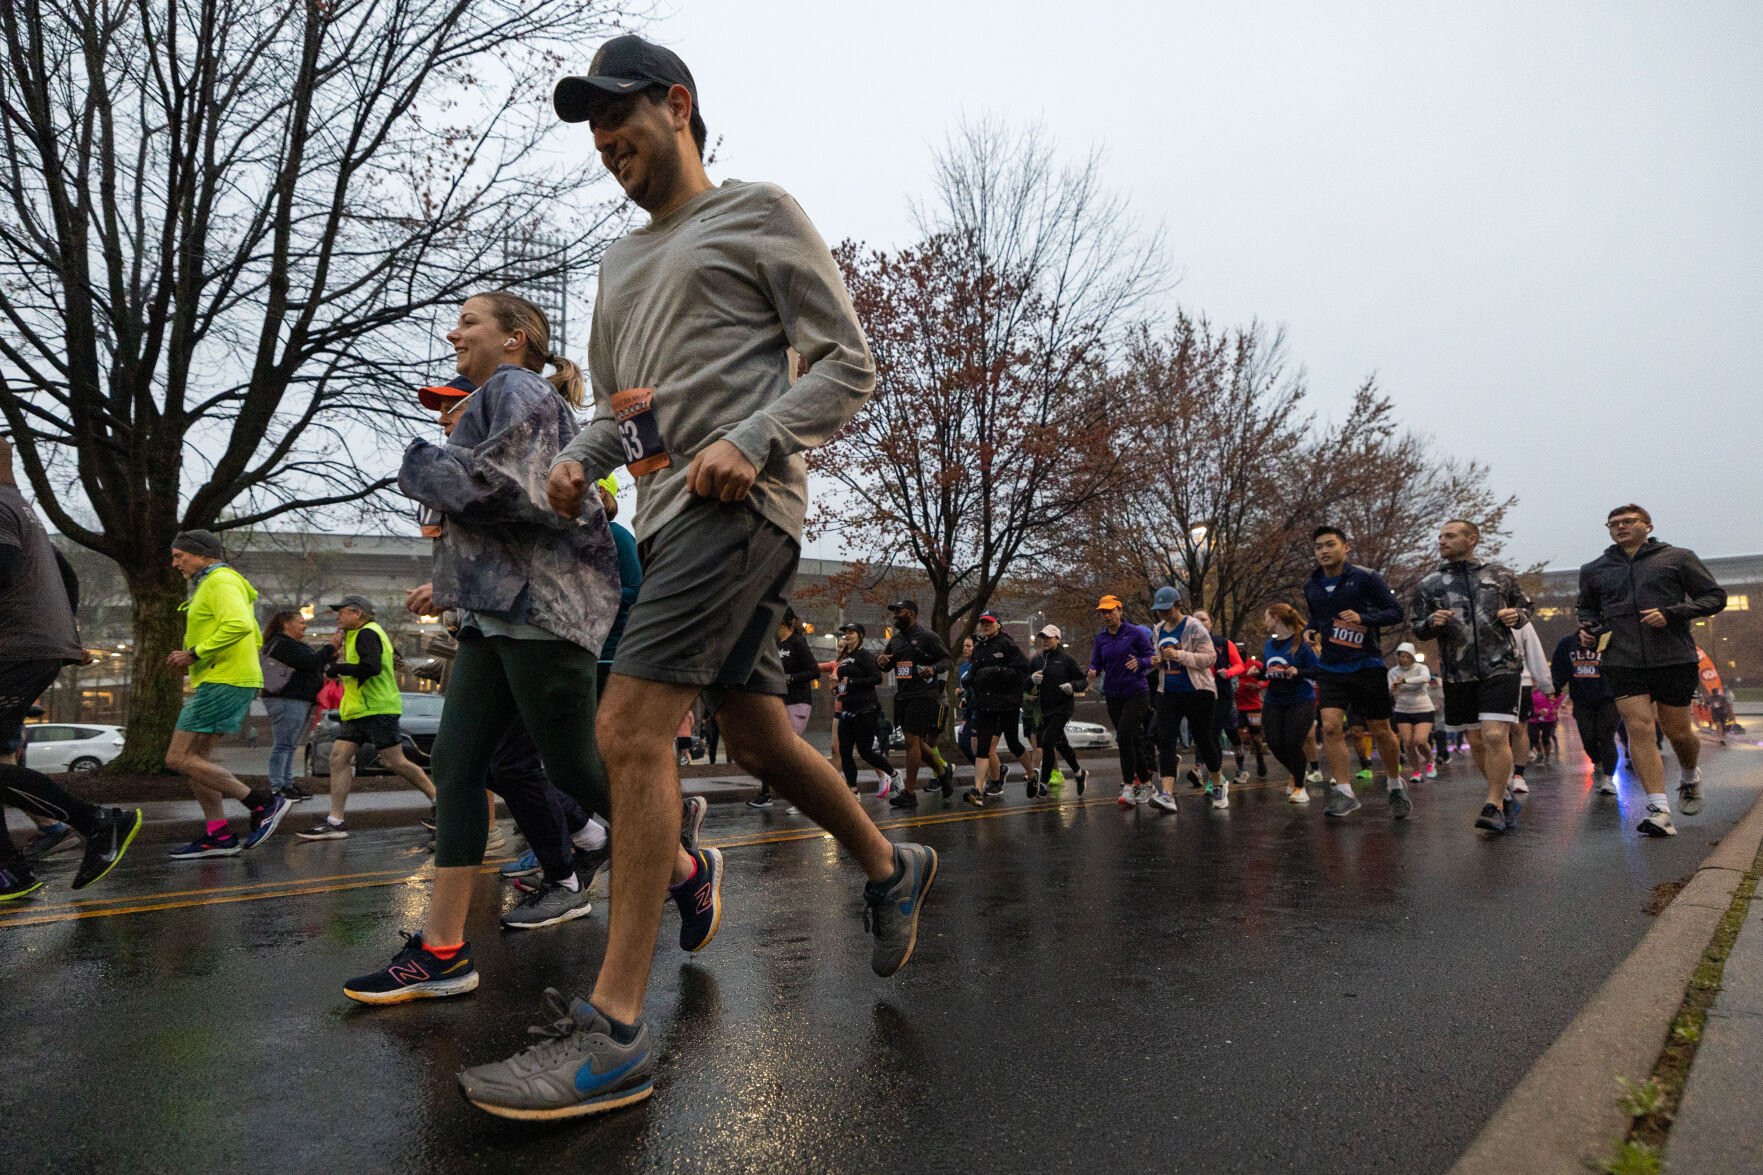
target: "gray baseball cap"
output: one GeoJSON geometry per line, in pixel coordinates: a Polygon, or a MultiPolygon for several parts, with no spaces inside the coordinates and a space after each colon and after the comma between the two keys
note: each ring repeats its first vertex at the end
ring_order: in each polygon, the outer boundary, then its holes
{"type": "Polygon", "coordinates": [[[370,617],[377,613],[376,607],[364,596],[352,594],[344,597],[338,602],[327,605],[330,611],[339,611],[345,607],[354,607],[370,617]]]}

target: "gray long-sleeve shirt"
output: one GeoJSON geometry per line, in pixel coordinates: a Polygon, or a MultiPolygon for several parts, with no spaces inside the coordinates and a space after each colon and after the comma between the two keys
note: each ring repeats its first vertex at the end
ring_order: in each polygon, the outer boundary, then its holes
{"type": "Polygon", "coordinates": [[[805,452],[826,442],[859,410],[874,388],[874,363],[835,261],[799,204],[775,185],[729,180],[615,243],[602,258],[589,347],[589,369],[596,406],[594,419],[559,455],[582,464],[589,478],[597,478],[630,461],[611,402],[619,390],[653,388],[653,419],[672,464],[637,477],[636,537],[645,541],[689,503],[684,471],[697,453],[722,438],[737,447],[759,471],[750,502],[767,519],[799,541],[808,504],[805,452]],[[792,386],[787,350],[792,347],[808,367],[792,386]]]}

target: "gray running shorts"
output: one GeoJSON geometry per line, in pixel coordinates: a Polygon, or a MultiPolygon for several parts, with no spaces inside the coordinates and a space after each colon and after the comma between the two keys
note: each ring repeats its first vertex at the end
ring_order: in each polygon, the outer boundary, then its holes
{"type": "Polygon", "coordinates": [[[693,499],[684,510],[638,547],[645,575],[615,655],[612,673],[637,679],[785,696],[786,684],[775,636],[791,593],[799,559],[799,543],[746,504],[693,499]]]}

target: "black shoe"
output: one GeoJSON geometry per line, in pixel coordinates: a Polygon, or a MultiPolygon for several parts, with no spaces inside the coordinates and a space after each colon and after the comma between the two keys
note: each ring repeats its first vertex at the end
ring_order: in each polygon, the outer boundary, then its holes
{"type": "Polygon", "coordinates": [[[1086,790],[1088,773],[1086,769],[1079,768],[1075,773],[1076,791],[1078,796],[1083,796],[1086,790]]]}
{"type": "Polygon", "coordinates": [[[1257,758],[1257,778],[1264,779],[1267,775],[1267,768],[1264,760],[1257,758]]]}
{"type": "Polygon", "coordinates": [[[965,802],[977,808],[984,806],[985,794],[990,794],[989,790],[983,794],[978,788],[969,788],[962,797],[965,802]]]}
{"type": "Polygon", "coordinates": [[[1185,774],[1186,779],[1192,788],[1197,789],[1205,789],[1206,783],[1196,769],[1189,769],[1185,774]]]}
{"type": "Polygon", "coordinates": [[[757,809],[770,809],[773,805],[773,801],[769,793],[762,792],[746,801],[746,806],[757,809]]]}
{"type": "Polygon", "coordinates": [[[901,809],[915,809],[918,805],[918,797],[916,791],[902,790],[892,797],[888,802],[891,807],[901,809]]]}
{"type": "Polygon", "coordinates": [[[1035,787],[1035,798],[1039,798],[1043,799],[1049,797],[1049,787],[1045,784],[1037,784],[1035,787]]]}
{"type": "Polygon", "coordinates": [[[1036,778],[1030,777],[1025,782],[1025,797],[1032,800],[1037,797],[1038,784],[1036,778]]]}
{"type": "Polygon", "coordinates": [[[28,866],[22,862],[14,866],[0,867],[0,902],[20,898],[41,888],[43,884],[28,866]]]}
{"type": "Polygon", "coordinates": [[[1475,823],[1475,828],[1496,832],[1505,832],[1505,819],[1501,808],[1491,803],[1485,803],[1475,823]]]}
{"type": "Polygon", "coordinates": [[[1004,789],[1004,785],[1002,780],[992,780],[987,783],[984,791],[985,797],[991,797],[1002,796],[1004,789]]]}
{"type": "Polygon", "coordinates": [[[109,808],[101,813],[99,828],[86,841],[84,855],[71,887],[77,891],[103,878],[120,860],[142,826],[143,818],[140,809],[109,808]]]}
{"type": "Polygon", "coordinates": [[[939,782],[944,800],[952,799],[955,785],[955,768],[953,762],[946,762],[939,778],[939,782]]]}

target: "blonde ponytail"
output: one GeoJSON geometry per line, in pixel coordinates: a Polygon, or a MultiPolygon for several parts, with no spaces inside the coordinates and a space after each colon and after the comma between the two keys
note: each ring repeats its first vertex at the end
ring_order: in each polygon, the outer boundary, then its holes
{"type": "Polygon", "coordinates": [[[508,332],[521,331],[525,336],[525,346],[519,359],[520,365],[542,375],[546,366],[556,367],[556,373],[546,377],[561,396],[576,409],[587,403],[586,381],[580,368],[571,359],[551,354],[549,322],[542,309],[526,299],[505,289],[472,296],[490,301],[499,327],[508,332]]]}
{"type": "Polygon", "coordinates": [[[587,386],[583,372],[574,361],[562,356],[548,355],[545,362],[556,369],[555,373],[546,377],[562,397],[573,407],[579,409],[585,406],[587,399],[587,386]]]}

